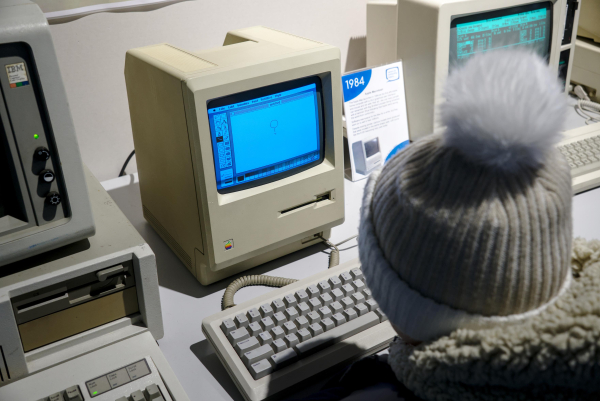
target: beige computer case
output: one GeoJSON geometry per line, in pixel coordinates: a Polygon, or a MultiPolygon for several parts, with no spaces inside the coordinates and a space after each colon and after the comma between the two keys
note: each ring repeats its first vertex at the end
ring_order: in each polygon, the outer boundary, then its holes
{"type": "MultiPolygon", "coordinates": [[[[367,66],[374,66],[402,59],[405,85],[410,139],[415,141],[442,127],[435,111],[437,106],[443,102],[442,92],[449,69],[450,26],[452,17],[500,9],[518,5],[549,1],[547,0],[373,0],[367,4],[367,66]]],[[[579,10],[576,15],[572,43],[561,45],[568,0],[550,0],[553,4],[552,43],[549,64],[558,71],[561,52],[574,47],[579,10]]],[[[573,57],[570,57],[566,82],[568,83],[573,57]]]]}
{"type": "Polygon", "coordinates": [[[164,44],[129,50],[126,56],[125,74],[139,175],[144,216],[199,281],[205,285],[320,241],[317,235],[329,236],[330,228],[344,222],[343,151],[342,146],[340,52],[335,47],[263,27],[253,27],[228,33],[223,47],[200,52],[191,52],[164,44]],[[209,126],[206,104],[212,99],[277,83],[318,74],[323,84],[325,143],[325,160],[320,165],[286,178],[257,187],[226,194],[217,193],[209,126]],[[224,242],[233,240],[233,249],[225,250],[224,242]]]}

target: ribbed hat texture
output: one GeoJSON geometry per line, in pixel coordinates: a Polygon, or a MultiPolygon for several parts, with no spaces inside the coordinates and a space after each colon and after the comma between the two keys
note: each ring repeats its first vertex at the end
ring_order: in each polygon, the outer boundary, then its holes
{"type": "Polygon", "coordinates": [[[360,258],[368,286],[388,318],[407,335],[418,340],[429,340],[449,333],[458,328],[474,328],[519,321],[542,311],[567,289],[570,282],[569,265],[572,236],[571,204],[572,198],[570,170],[565,160],[554,147],[564,117],[565,101],[558,84],[545,63],[536,56],[521,52],[496,52],[474,58],[449,78],[445,93],[446,103],[442,110],[445,132],[433,134],[410,145],[369,178],[364,195],[359,238],[360,258]],[[522,111],[523,103],[537,101],[548,108],[542,110],[528,106],[527,115],[522,111]],[[512,71],[509,78],[501,71],[512,71]]]}

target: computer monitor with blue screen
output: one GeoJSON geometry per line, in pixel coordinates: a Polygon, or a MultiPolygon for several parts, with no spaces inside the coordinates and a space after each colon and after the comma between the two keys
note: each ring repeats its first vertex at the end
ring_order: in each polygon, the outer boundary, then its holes
{"type": "Polygon", "coordinates": [[[319,77],[310,77],[300,80],[282,83],[213,100],[207,104],[216,177],[217,188],[220,193],[228,193],[253,187],[284,178],[310,168],[322,162],[324,157],[324,139],[321,85],[319,77]]]}
{"type": "Polygon", "coordinates": [[[201,51],[189,51],[166,44],[155,45],[127,51],[125,73],[144,215],[146,219],[195,277],[205,285],[330,238],[331,228],[344,222],[344,181],[340,51],[336,47],[264,27],[254,27],[229,32],[222,47],[201,51]]]}
{"type": "Polygon", "coordinates": [[[534,51],[544,58],[548,58],[550,53],[552,17],[552,1],[524,5],[454,18],[451,23],[450,36],[450,54],[449,61],[450,69],[463,64],[467,59],[476,54],[501,49],[516,47],[526,47],[534,51]]]}
{"type": "Polygon", "coordinates": [[[578,0],[372,0],[367,7],[367,65],[379,65],[401,59],[403,64],[410,139],[414,141],[441,128],[435,108],[443,102],[442,90],[447,76],[471,57],[479,53],[517,47],[530,49],[546,59],[567,87],[572,63],[572,40],[567,28],[573,24],[576,14],[571,11],[578,8],[578,0]]]}

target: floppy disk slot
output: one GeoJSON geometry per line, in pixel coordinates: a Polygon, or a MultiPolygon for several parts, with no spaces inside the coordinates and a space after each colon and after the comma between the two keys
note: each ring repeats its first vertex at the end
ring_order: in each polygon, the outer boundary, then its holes
{"type": "Polygon", "coordinates": [[[17,324],[22,324],[27,322],[111,294],[136,286],[130,261],[94,272],[51,286],[26,294],[16,297],[11,300],[17,324]]]}
{"type": "Polygon", "coordinates": [[[299,210],[325,202],[329,201],[333,199],[332,192],[329,192],[324,194],[316,196],[315,199],[287,209],[280,211],[280,217],[284,217],[284,216],[299,210]]]}

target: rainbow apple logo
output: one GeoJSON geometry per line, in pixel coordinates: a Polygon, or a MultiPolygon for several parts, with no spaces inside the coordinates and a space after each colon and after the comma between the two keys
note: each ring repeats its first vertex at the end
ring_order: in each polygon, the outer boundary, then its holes
{"type": "Polygon", "coordinates": [[[233,241],[232,239],[228,239],[230,240],[224,241],[224,246],[226,251],[231,250],[233,247],[233,241]]]}

